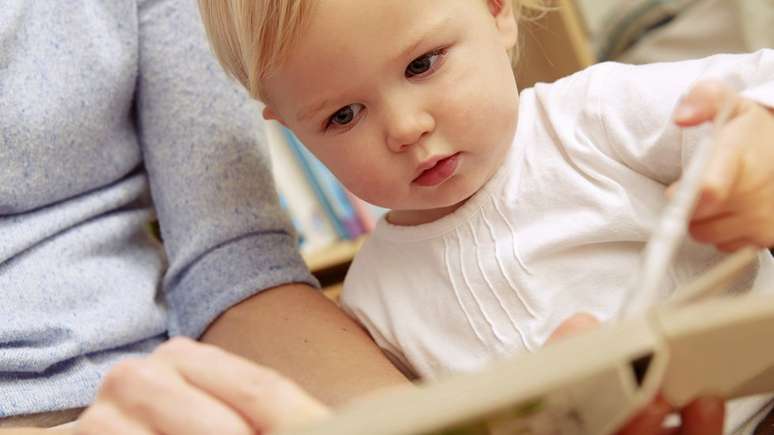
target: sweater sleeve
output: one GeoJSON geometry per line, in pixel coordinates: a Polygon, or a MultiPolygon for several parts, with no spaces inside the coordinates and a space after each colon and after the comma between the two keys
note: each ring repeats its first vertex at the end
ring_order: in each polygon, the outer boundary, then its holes
{"type": "Polygon", "coordinates": [[[144,159],[169,264],[163,284],[169,315],[169,334],[198,337],[214,319],[233,305],[264,289],[293,282],[317,285],[297,251],[292,228],[278,203],[258,104],[248,98],[245,92],[225,75],[210,53],[194,0],[148,0],[139,3],[139,68],[136,107],[144,159]]]}

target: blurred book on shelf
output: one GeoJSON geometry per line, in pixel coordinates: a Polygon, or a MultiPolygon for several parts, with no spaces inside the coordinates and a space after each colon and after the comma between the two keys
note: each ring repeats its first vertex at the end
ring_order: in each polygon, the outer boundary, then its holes
{"type": "Polygon", "coordinates": [[[302,169],[320,204],[330,219],[340,239],[345,240],[352,240],[364,233],[363,226],[354,210],[347,192],[331,172],[301,144],[297,137],[289,130],[283,127],[282,129],[288,145],[294,154],[298,163],[302,169]]]}
{"type": "MultiPolygon", "coordinates": [[[[278,123],[271,121],[267,123],[266,131],[272,162],[276,187],[282,204],[287,211],[298,234],[299,247],[306,259],[322,252],[333,250],[337,244],[355,242],[374,228],[376,222],[388,210],[367,203],[349,192],[323,164],[309,152],[292,132],[278,123]]],[[[315,260],[310,263],[323,264],[328,262],[315,260]]]]}
{"type": "Polygon", "coordinates": [[[285,140],[284,135],[279,125],[272,122],[267,125],[266,132],[270,151],[275,182],[278,193],[296,228],[302,252],[315,252],[338,241],[338,235],[325,211],[319,203],[312,187],[306,180],[306,176],[301,167],[296,162],[295,156],[285,140]]]}
{"type": "Polygon", "coordinates": [[[363,228],[366,233],[371,232],[374,228],[379,218],[388,212],[388,209],[371,204],[359,198],[347,190],[350,201],[359,220],[363,228]]]}

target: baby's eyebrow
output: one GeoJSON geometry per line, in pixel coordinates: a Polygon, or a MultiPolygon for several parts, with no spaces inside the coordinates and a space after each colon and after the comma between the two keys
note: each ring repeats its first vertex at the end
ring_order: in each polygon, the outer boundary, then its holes
{"type": "Polygon", "coordinates": [[[324,99],[318,103],[311,104],[303,108],[297,113],[296,118],[299,123],[305,121],[328,105],[329,101],[328,99],[324,99]]]}
{"type": "Polygon", "coordinates": [[[439,34],[448,24],[451,19],[448,15],[446,16],[439,16],[428,25],[424,25],[417,31],[409,33],[413,35],[405,40],[410,41],[410,42],[403,44],[403,49],[396,52],[395,60],[398,61],[404,59],[415,52],[420,45],[428,39],[435,35],[439,34]]]}
{"type": "MultiPolygon", "coordinates": [[[[403,48],[397,51],[393,61],[397,62],[403,60],[417,50],[418,47],[430,37],[439,33],[449,22],[452,19],[448,16],[438,16],[429,25],[423,24],[421,28],[416,31],[409,32],[412,36],[406,38],[407,43],[401,45],[403,48]]],[[[303,107],[297,112],[296,116],[297,122],[304,122],[326,107],[331,102],[328,98],[323,100],[303,107]]]]}

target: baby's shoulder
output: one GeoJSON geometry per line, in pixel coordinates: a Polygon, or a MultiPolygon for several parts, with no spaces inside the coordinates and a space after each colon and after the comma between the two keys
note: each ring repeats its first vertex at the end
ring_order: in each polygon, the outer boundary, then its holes
{"type": "Polygon", "coordinates": [[[404,246],[382,238],[377,234],[370,234],[354,257],[347,274],[347,282],[357,281],[362,282],[373,282],[383,276],[394,276],[397,271],[410,267],[416,250],[409,243],[404,246]]]}
{"type": "Polygon", "coordinates": [[[409,287],[423,276],[434,275],[440,264],[437,260],[444,255],[441,249],[437,248],[443,244],[442,240],[429,240],[421,242],[413,242],[397,241],[386,239],[377,234],[371,234],[355,256],[345,277],[344,290],[350,292],[355,289],[359,292],[371,292],[386,288],[409,287]]]}

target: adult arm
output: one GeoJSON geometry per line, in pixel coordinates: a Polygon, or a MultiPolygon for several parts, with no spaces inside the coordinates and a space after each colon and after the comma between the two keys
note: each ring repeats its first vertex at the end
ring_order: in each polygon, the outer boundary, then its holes
{"type": "Polygon", "coordinates": [[[209,327],[202,340],[272,368],[297,382],[312,395],[327,404],[335,406],[355,397],[379,388],[407,382],[406,378],[394,367],[360,326],[317,290],[307,285],[294,284],[281,286],[258,294],[228,310],[209,327]]]}
{"type": "Polygon", "coordinates": [[[4,429],[0,429],[0,435],[71,435],[75,433],[74,426],[59,429],[43,428],[24,428],[4,429]]]}

